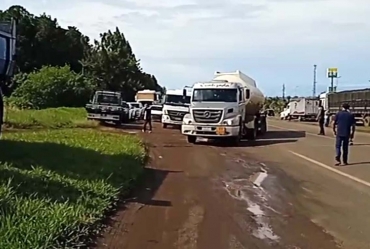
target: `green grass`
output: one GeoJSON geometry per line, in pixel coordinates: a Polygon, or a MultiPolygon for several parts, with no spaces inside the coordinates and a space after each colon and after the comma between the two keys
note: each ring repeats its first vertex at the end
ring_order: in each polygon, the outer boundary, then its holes
{"type": "Polygon", "coordinates": [[[22,129],[35,129],[46,128],[50,129],[63,128],[90,128],[97,127],[99,123],[92,121],[88,121],[86,112],[84,108],[53,108],[41,110],[20,110],[12,108],[7,108],[4,119],[5,121],[5,128],[22,129]]]}
{"type": "MultiPolygon", "coordinates": [[[[121,193],[125,193],[142,171],[145,159],[145,150],[142,143],[137,137],[106,133],[91,129],[60,129],[58,130],[46,130],[5,133],[3,140],[0,141],[0,248],[5,249],[78,248],[85,239],[88,234],[95,232],[99,229],[99,224],[107,210],[111,209],[118,200],[121,193]]],[[[39,123],[49,127],[56,126],[62,123],[62,119],[54,120],[46,115],[46,111],[39,123]]],[[[55,109],[50,113],[73,113],[82,117],[80,109],[55,109]]],[[[20,117],[26,117],[24,124],[28,125],[32,112],[26,112],[13,117],[13,122],[18,121],[20,117]]]]}

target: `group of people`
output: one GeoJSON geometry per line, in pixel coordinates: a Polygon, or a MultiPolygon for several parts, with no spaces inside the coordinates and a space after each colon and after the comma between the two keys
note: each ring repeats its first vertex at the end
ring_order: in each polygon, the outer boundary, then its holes
{"type": "MultiPolygon", "coordinates": [[[[335,147],[336,149],[336,156],[335,158],[337,167],[342,164],[348,165],[348,160],[349,146],[353,144],[353,140],[355,131],[356,123],[355,116],[349,111],[350,107],[346,102],[342,106],[342,110],[338,112],[335,116],[333,120],[333,132],[336,137],[335,147]]],[[[318,135],[325,135],[325,111],[322,105],[320,105],[318,114],[317,119],[319,123],[320,130],[318,135]]]]}

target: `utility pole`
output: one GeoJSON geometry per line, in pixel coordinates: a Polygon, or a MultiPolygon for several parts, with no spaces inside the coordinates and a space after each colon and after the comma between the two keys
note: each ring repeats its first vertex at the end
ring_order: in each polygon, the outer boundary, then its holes
{"type": "Polygon", "coordinates": [[[316,97],[316,83],[317,85],[316,77],[317,65],[314,65],[314,69],[313,80],[313,97],[316,97]]]}
{"type": "Polygon", "coordinates": [[[282,89],[282,97],[284,101],[285,99],[285,84],[283,84],[282,89]]]}

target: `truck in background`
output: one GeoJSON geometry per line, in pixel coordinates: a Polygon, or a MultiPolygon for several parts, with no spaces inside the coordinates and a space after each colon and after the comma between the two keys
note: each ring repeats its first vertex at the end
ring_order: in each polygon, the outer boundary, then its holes
{"type": "Polygon", "coordinates": [[[2,125],[4,121],[4,117],[5,109],[3,96],[2,89],[7,81],[13,77],[14,73],[15,66],[16,48],[16,20],[13,19],[9,21],[1,21],[0,24],[0,136],[2,132],[2,125]]]}
{"type": "Polygon", "coordinates": [[[263,107],[265,97],[257,87],[256,81],[239,71],[226,73],[216,72],[214,79],[208,82],[198,82],[193,85],[189,113],[184,116],[181,132],[186,136],[189,143],[196,143],[197,137],[217,139],[225,139],[237,145],[242,138],[253,140],[259,135],[266,133],[267,129],[267,123],[266,116],[260,112],[263,107]]]}
{"type": "Polygon", "coordinates": [[[350,105],[350,111],[354,114],[356,119],[356,123],[362,125],[366,126],[370,126],[370,88],[365,88],[367,89],[351,90],[343,91],[339,92],[327,93],[325,100],[327,105],[328,114],[331,120],[337,112],[342,109],[342,103],[346,103],[350,105]]]}
{"type": "Polygon", "coordinates": [[[189,109],[191,94],[191,89],[187,88],[182,89],[174,90],[167,90],[167,91],[164,97],[163,109],[162,120],[162,127],[166,129],[168,125],[174,125],[181,126],[184,116],[189,113],[189,109]]]}
{"type": "Polygon", "coordinates": [[[151,105],[158,104],[161,102],[161,93],[154,90],[150,90],[146,89],[137,92],[135,97],[135,101],[141,103],[144,107],[146,103],[147,104],[151,105]]]}
{"type": "Polygon", "coordinates": [[[124,100],[123,102],[122,96],[120,92],[104,91],[96,91],[92,99],[89,104],[87,104],[85,108],[87,112],[87,119],[92,120],[96,120],[102,122],[112,122],[117,125],[121,125],[121,123],[127,122],[129,118],[129,106],[124,100]]]}
{"type": "Polygon", "coordinates": [[[298,98],[300,99],[291,100],[284,111],[287,115],[286,115],[285,119],[297,119],[300,121],[314,121],[316,120],[319,109],[319,105],[320,103],[319,99],[313,98],[298,98]]]}

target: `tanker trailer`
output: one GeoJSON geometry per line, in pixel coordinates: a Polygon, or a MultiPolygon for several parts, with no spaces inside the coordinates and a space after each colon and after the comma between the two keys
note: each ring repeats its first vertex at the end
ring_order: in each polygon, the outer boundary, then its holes
{"type": "Polygon", "coordinates": [[[206,82],[198,82],[193,85],[190,109],[190,113],[184,116],[182,127],[182,134],[187,136],[188,143],[195,143],[198,137],[217,139],[224,139],[234,143],[239,143],[243,137],[253,141],[259,135],[264,134],[267,130],[266,116],[260,113],[264,102],[264,96],[261,91],[257,88],[256,82],[251,78],[239,71],[228,73],[216,72],[213,80],[206,82]]]}

